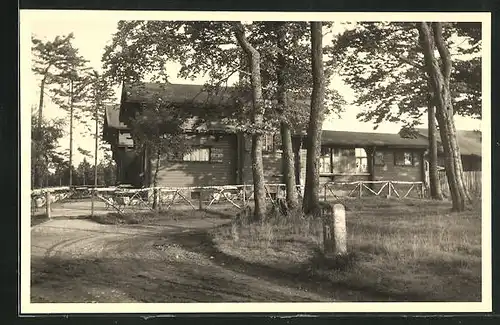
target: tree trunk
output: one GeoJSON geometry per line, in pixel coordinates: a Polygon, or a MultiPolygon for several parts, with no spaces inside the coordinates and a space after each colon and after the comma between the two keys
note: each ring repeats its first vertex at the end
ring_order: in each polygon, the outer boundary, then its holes
{"type": "Polygon", "coordinates": [[[252,149],[251,153],[252,161],[252,169],[254,189],[254,205],[255,203],[254,218],[261,221],[265,216],[266,212],[265,194],[265,181],[262,155],[263,135],[262,131],[264,110],[262,94],[262,87],[260,69],[260,54],[248,41],[246,37],[243,25],[239,22],[234,24],[234,33],[240,45],[246,54],[250,63],[251,73],[252,96],[253,100],[252,122],[256,130],[252,137],[252,149]]]}
{"type": "Polygon", "coordinates": [[[281,115],[285,117],[281,124],[280,130],[283,153],[282,155],[284,182],[286,186],[286,202],[289,209],[296,209],[299,205],[298,194],[296,186],[294,153],[292,143],[292,135],[290,127],[287,122],[286,117],[289,113],[287,98],[285,68],[286,70],[286,61],[283,52],[285,48],[285,38],[286,34],[285,23],[279,22],[277,26],[277,45],[278,49],[277,66],[277,81],[278,103],[281,115]]]}
{"type": "Polygon", "coordinates": [[[429,183],[430,195],[432,199],[437,200],[441,200],[443,199],[441,187],[439,180],[437,166],[438,168],[438,153],[436,131],[436,126],[435,109],[433,99],[433,95],[430,95],[429,99],[428,108],[428,130],[429,152],[429,183]]]}
{"type": "Polygon", "coordinates": [[[69,186],[73,185],[72,173],[72,169],[73,163],[72,165],[72,160],[73,154],[72,156],[73,150],[73,112],[74,109],[73,104],[73,81],[70,81],[70,119],[69,146],[69,186]]]}
{"type": "Polygon", "coordinates": [[[313,86],[311,100],[310,118],[308,127],[307,144],[306,176],[303,205],[304,212],[307,214],[316,214],[319,208],[319,159],[321,152],[321,137],[322,125],[324,117],[324,105],[325,89],[323,64],[322,33],[322,22],[310,22],[311,34],[311,46],[312,66],[313,86]]]}
{"type": "Polygon", "coordinates": [[[38,121],[37,119],[38,124],[37,126],[39,131],[41,128],[41,126],[43,118],[43,108],[44,94],[44,90],[46,79],[45,75],[41,80],[40,87],[39,105],[38,108],[38,121]]]}
{"type": "MultiPolygon", "coordinates": [[[[45,75],[41,80],[40,87],[40,91],[38,111],[37,128],[37,134],[38,140],[40,140],[42,132],[43,110],[44,90],[46,79],[45,75]]],[[[35,159],[39,162],[34,166],[34,184],[38,185],[41,189],[43,186],[42,167],[40,163],[42,153],[37,151],[35,159]]]]}
{"type": "MultiPolygon", "coordinates": [[[[93,215],[94,211],[94,202],[96,195],[96,191],[95,191],[98,184],[98,166],[97,161],[98,161],[97,157],[98,149],[98,113],[99,103],[96,102],[95,113],[95,140],[94,161],[94,191],[92,191],[91,211],[91,215],[93,215]]],[[[94,94],[94,95],[96,99],[95,92],[94,94]]]]}
{"type": "Polygon", "coordinates": [[[422,41],[425,62],[430,78],[432,88],[435,95],[436,113],[436,117],[439,127],[441,139],[445,156],[445,167],[453,205],[452,211],[461,211],[465,210],[465,204],[471,200],[464,185],[463,175],[463,171],[460,152],[457,141],[453,109],[449,84],[451,72],[451,59],[450,54],[442,37],[442,24],[438,22],[431,25],[425,22],[418,24],[418,28],[422,41]],[[441,67],[434,55],[434,43],[437,47],[442,63],[441,67]]]}
{"type": "Polygon", "coordinates": [[[94,162],[94,186],[98,186],[98,156],[97,158],[98,150],[98,138],[99,130],[98,125],[99,127],[98,119],[99,103],[96,103],[95,116],[95,143],[94,162]]]}
{"type": "Polygon", "coordinates": [[[286,199],[287,207],[292,210],[299,208],[299,200],[296,181],[295,172],[295,162],[292,141],[292,134],[289,126],[285,122],[281,122],[281,136],[283,148],[283,153],[282,157],[283,161],[283,168],[284,182],[286,186],[286,199]]]}

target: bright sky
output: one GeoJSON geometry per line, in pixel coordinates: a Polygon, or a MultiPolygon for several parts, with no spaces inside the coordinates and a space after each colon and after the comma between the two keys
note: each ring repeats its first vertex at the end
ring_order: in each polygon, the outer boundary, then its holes
{"type": "MultiPolygon", "coordinates": [[[[71,12],[43,11],[21,11],[21,85],[22,95],[21,108],[30,111],[32,106],[37,106],[39,93],[37,78],[30,71],[30,37],[31,33],[42,39],[53,40],[56,36],[74,33],[74,46],[79,49],[81,55],[90,61],[90,66],[97,70],[101,70],[101,57],[105,46],[111,39],[112,35],[116,30],[118,19],[171,19],[175,17],[179,20],[178,14],[174,16],[159,12],[147,14],[150,16],[138,16],[132,12],[124,13],[119,15],[108,12],[75,11],[71,12]]],[[[399,129],[400,125],[392,123],[383,124],[375,131],[372,123],[364,123],[357,121],[356,114],[360,112],[360,107],[346,106],[341,118],[328,117],[322,128],[334,130],[396,133],[399,129]]],[[[74,154],[73,160],[75,166],[84,158],[77,150],[78,147],[94,152],[94,142],[91,135],[86,133],[83,125],[76,125],[73,148],[74,154]]],[[[478,120],[456,117],[456,129],[480,129],[482,123],[478,120]]],[[[47,98],[45,102],[44,115],[49,118],[64,117],[66,113],[62,111],[47,98]]],[[[335,78],[333,85],[345,98],[349,102],[354,99],[354,92],[343,83],[341,79],[335,78]]],[[[179,65],[171,64],[167,69],[172,83],[190,83],[201,84],[204,80],[199,79],[193,81],[175,78],[179,65]]],[[[70,145],[67,136],[61,143],[62,148],[66,148],[70,145]]],[[[191,18],[197,20],[210,19],[210,17],[201,17],[197,15],[191,18]]],[[[100,160],[103,155],[103,150],[97,155],[100,160]]],[[[272,20],[281,19],[274,16],[269,16],[272,20]]],[[[359,13],[357,13],[354,19],[359,19],[359,13]]],[[[422,122],[426,125],[425,117],[422,122]]],[[[118,101],[118,88],[117,90],[117,103],[118,101]]],[[[299,16],[294,16],[304,20],[299,16]]],[[[289,20],[294,20],[292,16],[289,20]]]]}

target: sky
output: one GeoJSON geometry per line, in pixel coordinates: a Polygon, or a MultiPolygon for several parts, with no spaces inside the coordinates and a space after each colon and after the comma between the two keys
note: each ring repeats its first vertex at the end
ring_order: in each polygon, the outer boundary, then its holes
{"type": "MultiPolygon", "coordinates": [[[[39,92],[39,80],[30,70],[30,58],[29,53],[30,39],[31,33],[44,40],[53,40],[56,36],[66,35],[72,32],[74,36],[73,45],[78,48],[81,55],[89,61],[89,65],[98,71],[102,70],[101,59],[105,45],[109,43],[120,19],[143,19],[129,12],[120,15],[103,12],[75,11],[70,12],[66,11],[21,11],[21,93],[22,91],[21,106],[23,110],[29,110],[38,104],[39,92]]],[[[351,105],[346,105],[340,117],[332,116],[327,117],[323,126],[325,130],[357,131],[366,132],[398,133],[401,124],[391,123],[381,124],[375,132],[373,123],[364,123],[357,120],[356,116],[362,108],[351,105]]],[[[94,153],[94,141],[91,134],[87,134],[84,126],[76,124],[73,148],[74,155],[73,160],[75,166],[83,160],[83,155],[78,152],[77,148],[80,147],[94,153]]],[[[344,83],[340,77],[335,77],[332,83],[348,102],[352,102],[355,98],[355,92],[344,83]]],[[[192,80],[180,79],[176,77],[180,65],[170,64],[167,68],[171,83],[201,84],[205,81],[201,79],[192,80]]],[[[481,121],[468,118],[456,117],[455,120],[457,129],[469,130],[474,129],[481,129],[481,121]]],[[[60,109],[45,96],[44,116],[48,118],[64,117],[66,113],[60,109]]],[[[156,12],[157,17],[153,17],[149,19],[172,19],[172,15],[161,15],[161,12],[156,12]]],[[[69,144],[68,136],[65,136],[60,143],[62,148],[68,148],[69,144]]],[[[98,160],[102,159],[105,151],[101,150],[98,154],[98,160]]],[[[116,102],[118,103],[120,89],[116,88],[116,102]]],[[[425,116],[422,127],[426,127],[425,116]]],[[[338,28],[336,32],[342,31],[338,28]]]]}

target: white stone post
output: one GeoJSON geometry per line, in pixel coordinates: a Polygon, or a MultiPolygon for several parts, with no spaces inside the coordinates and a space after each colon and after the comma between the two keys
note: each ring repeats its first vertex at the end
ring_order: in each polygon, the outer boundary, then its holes
{"type": "Polygon", "coordinates": [[[347,239],[346,222],[345,207],[341,204],[329,205],[331,204],[323,204],[322,208],[323,222],[323,243],[325,256],[330,256],[347,255],[347,239]]]}

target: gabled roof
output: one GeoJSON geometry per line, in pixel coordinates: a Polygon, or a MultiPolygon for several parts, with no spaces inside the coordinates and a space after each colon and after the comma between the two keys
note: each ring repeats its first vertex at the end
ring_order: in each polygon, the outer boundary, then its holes
{"type": "MultiPolygon", "coordinates": [[[[184,124],[184,128],[186,131],[199,132],[208,132],[212,131],[217,132],[234,132],[234,127],[226,124],[220,121],[205,121],[197,123],[198,119],[194,117],[193,118],[187,119],[184,124]]],[[[107,105],[105,108],[105,124],[108,129],[128,130],[129,129],[125,123],[119,121],[120,105],[114,104],[116,105],[107,105]]]]}
{"type": "Polygon", "coordinates": [[[340,131],[322,130],[322,139],[321,141],[323,145],[354,146],[364,146],[387,147],[416,148],[427,148],[428,144],[427,140],[420,138],[402,138],[399,134],[383,133],[340,131]]]}
{"type": "Polygon", "coordinates": [[[161,83],[136,82],[134,83],[124,83],[122,90],[122,102],[139,103],[153,103],[159,100],[179,104],[186,103],[203,104],[234,105],[236,98],[232,94],[233,87],[222,87],[217,91],[212,91],[208,92],[203,85],[183,84],[161,83]]]}
{"type": "MultiPolygon", "coordinates": [[[[482,156],[481,131],[463,130],[457,130],[457,138],[460,151],[461,155],[473,155],[481,157],[482,156]]],[[[428,135],[428,128],[416,128],[417,132],[423,137],[427,139],[428,135]]],[[[439,144],[439,150],[442,151],[441,139],[438,131],[436,134],[437,140],[439,144]]]]}
{"type": "Polygon", "coordinates": [[[120,104],[111,104],[105,106],[105,121],[107,125],[109,128],[120,129],[127,129],[127,127],[124,123],[119,121],[120,108],[120,104]]]}

